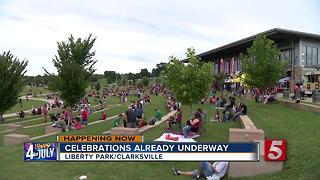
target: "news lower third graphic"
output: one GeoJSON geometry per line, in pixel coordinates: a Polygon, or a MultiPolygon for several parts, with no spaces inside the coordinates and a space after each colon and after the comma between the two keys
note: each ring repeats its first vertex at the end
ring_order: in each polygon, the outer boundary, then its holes
{"type": "MultiPolygon", "coordinates": [[[[260,160],[260,144],[256,142],[242,143],[184,143],[152,142],[149,143],[143,142],[143,136],[101,136],[79,135],[75,136],[70,135],[66,136],[57,136],[57,142],[39,143],[41,142],[28,142],[24,144],[24,160],[28,162],[31,161],[255,161],[255,162],[260,160]]],[[[265,143],[263,151],[265,151],[266,156],[265,160],[285,160],[286,151],[285,140],[268,140],[260,143],[265,143]]]]}

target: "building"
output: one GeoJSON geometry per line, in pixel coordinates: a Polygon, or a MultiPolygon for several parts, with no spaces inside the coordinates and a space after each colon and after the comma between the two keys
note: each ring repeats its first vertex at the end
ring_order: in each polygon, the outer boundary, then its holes
{"type": "MultiPolygon", "coordinates": [[[[311,73],[316,71],[316,68],[320,68],[320,35],[277,28],[275,28],[270,30],[263,32],[268,38],[274,41],[277,45],[281,52],[281,57],[280,59],[289,61],[289,65],[287,73],[288,76],[291,77],[291,88],[293,83],[303,81],[303,75],[307,73],[307,72],[311,73]]],[[[231,59],[234,58],[234,71],[239,73],[241,70],[241,62],[239,58],[240,53],[243,53],[252,45],[253,41],[257,35],[251,36],[217,48],[211,50],[197,55],[203,60],[201,61],[214,62],[214,69],[215,73],[220,73],[220,59],[223,59],[225,67],[224,68],[226,73],[230,73],[231,69],[231,59]]]]}

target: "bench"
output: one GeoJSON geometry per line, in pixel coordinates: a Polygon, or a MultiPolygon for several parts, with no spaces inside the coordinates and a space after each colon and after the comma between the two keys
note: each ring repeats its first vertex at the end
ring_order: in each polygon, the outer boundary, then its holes
{"type": "Polygon", "coordinates": [[[240,117],[241,123],[245,130],[246,129],[257,129],[253,122],[251,120],[247,115],[240,115],[240,117]]]}
{"type": "Polygon", "coordinates": [[[283,170],[283,161],[264,161],[264,143],[265,135],[263,129],[257,129],[251,119],[246,115],[240,115],[240,119],[243,129],[235,128],[229,128],[229,142],[260,142],[260,150],[259,155],[261,160],[257,162],[229,162],[228,177],[235,177],[252,176],[261,174],[275,172],[283,170]]]}
{"type": "Polygon", "coordinates": [[[8,134],[4,136],[4,145],[8,145],[21,144],[25,142],[30,141],[30,137],[29,135],[19,134],[8,134]]]}

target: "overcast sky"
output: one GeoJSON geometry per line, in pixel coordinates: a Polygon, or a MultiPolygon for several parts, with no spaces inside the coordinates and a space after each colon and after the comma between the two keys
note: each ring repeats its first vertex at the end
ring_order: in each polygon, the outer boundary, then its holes
{"type": "Polygon", "coordinates": [[[167,62],[170,55],[174,55],[181,59],[185,57],[185,52],[188,47],[193,47],[200,53],[260,32],[268,30],[276,27],[312,33],[320,34],[320,1],[316,0],[268,0],[262,1],[252,0],[221,0],[217,1],[207,0],[104,0],[21,0],[0,0],[0,52],[9,50],[20,59],[28,59],[27,75],[44,75],[43,66],[50,71],[55,72],[52,59],[57,52],[57,41],[65,41],[70,33],[77,37],[87,37],[91,32],[97,39],[94,48],[98,62],[96,65],[97,73],[102,73],[106,70],[113,70],[121,73],[132,72],[139,72],[142,67],[151,70],[158,62],[167,62]]]}

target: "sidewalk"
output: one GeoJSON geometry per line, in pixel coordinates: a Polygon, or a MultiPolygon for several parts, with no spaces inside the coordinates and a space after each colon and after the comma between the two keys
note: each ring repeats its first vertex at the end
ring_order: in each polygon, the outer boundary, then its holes
{"type": "MultiPolygon", "coordinates": [[[[282,99],[288,101],[293,101],[291,102],[295,101],[291,99],[293,98],[290,98],[291,97],[295,94],[294,93],[290,93],[289,95],[289,98],[284,98],[283,97],[283,93],[278,93],[277,95],[277,99],[282,99]]],[[[320,103],[314,103],[313,104],[312,99],[313,98],[309,97],[304,100],[300,100],[300,102],[309,104],[317,106],[320,106],[320,103]]]]}

